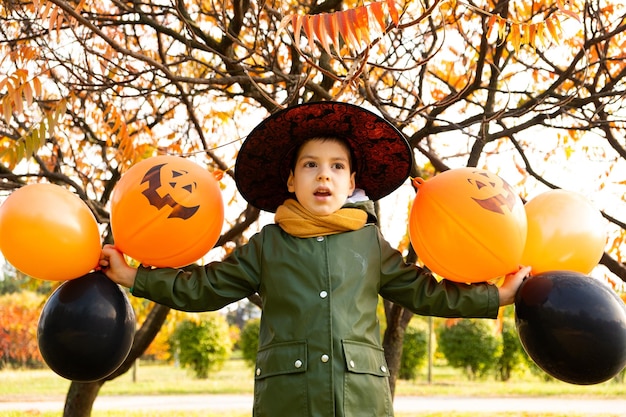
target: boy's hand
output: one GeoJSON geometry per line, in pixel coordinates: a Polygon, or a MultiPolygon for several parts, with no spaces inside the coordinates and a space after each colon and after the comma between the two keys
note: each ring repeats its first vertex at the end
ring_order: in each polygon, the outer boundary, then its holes
{"type": "Polygon", "coordinates": [[[517,272],[511,273],[506,275],[504,282],[498,289],[499,291],[500,306],[503,306],[513,304],[515,300],[515,296],[524,279],[529,275],[531,271],[531,267],[528,266],[520,267],[520,268],[517,272]]]}
{"type": "Polygon", "coordinates": [[[100,257],[99,264],[102,270],[107,276],[111,280],[116,283],[124,286],[130,288],[134,285],[137,270],[127,264],[123,254],[112,245],[108,244],[103,246],[100,257]]]}

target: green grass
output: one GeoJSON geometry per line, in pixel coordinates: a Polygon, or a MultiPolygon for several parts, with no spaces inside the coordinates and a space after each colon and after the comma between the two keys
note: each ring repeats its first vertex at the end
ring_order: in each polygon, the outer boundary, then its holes
{"type": "MultiPolygon", "coordinates": [[[[435,366],[431,384],[427,383],[425,374],[413,381],[398,381],[395,395],[498,397],[529,396],[545,397],[549,396],[603,398],[624,398],[626,394],[626,384],[610,381],[600,384],[585,386],[574,385],[554,380],[547,382],[540,378],[529,374],[519,374],[507,382],[496,381],[492,378],[478,381],[469,381],[457,370],[443,366],[435,366]]],[[[241,359],[232,359],[226,363],[223,369],[214,373],[206,380],[197,380],[189,371],[172,366],[140,363],[133,379],[133,371],[105,384],[99,395],[235,394],[251,394],[253,390],[252,370],[246,366],[241,359]]],[[[45,398],[63,399],[71,383],[49,370],[6,370],[0,370],[0,401],[45,398]]],[[[233,413],[198,411],[104,411],[94,410],[91,417],[249,417],[249,413],[233,413]]],[[[474,417],[473,413],[446,412],[442,413],[397,413],[395,417],[474,417]]],[[[525,413],[482,413],[480,417],[566,417],[566,414],[525,413]]],[[[29,416],[46,417],[60,417],[60,412],[37,412],[9,411],[7,417],[29,416]]],[[[569,413],[567,417],[583,417],[569,413]]]]}
{"type": "Polygon", "coordinates": [[[172,366],[138,365],[135,382],[134,383],[132,370],[126,374],[105,384],[101,390],[102,394],[120,395],[147,394],[252,394],[254,381],[252,369],[246,367],[242,359],[233,359],[226,362],[220,371],[212,373],[207,380],[195,379],[190,371],[172,366]]]}
{"type": "Polygon", "coordinates": [[[422,382],[411,382],[401,381],[396,387],[396,396],[408,395],[425,396],[450,396],[473,397],[553,397],[598,398],[610,399],[615,398],[623,398],[626,394],[626,385],[607,382],[607,383],[590,386],[564,385],[564,383],[556,382],[511,381],[507,382],[489,381],[478,382],[472,381],[458,381],[453,384],[441,383],[435,383],[428,385],[422,382]]]}
{"type": "MultiPolygon", "coordinates": [[[[517,375],[507,382],[496,381],[492,378],[476,381],[470,381],[457,370],[443,366],[435,366],[431,384],[427,383],[425,374],[413,381],[399,380],[396,387],[396,395],[439,396],[549,396],[565,396],[607,398],[624,398],[626,394],[626,384],[609,381],[599,384],[584,386],[569,384],[555,380],[547,382],[536,376],[527,374],[517,375]]],[[[215,372],[206,380],[195,379],[189,371],[169,365],[158,365],[139,363],[133,380],[133,370],[105,384],[100,391],[100,395],[129,395],[150,394],[154,395],[183,394],[251,394],[253,390],[253,379],[252,370],[246,366],[241,359],[233,359],[226,362],[222,370],[215,372]]],[[[39,370],[6,370],[0,370],[0,396],[65,396],[71,383],[47,369],[39,370]]]]}
{"type": "Polygon", "coordinates": [[[512,397],[516,396],[527,397],[552,397],[550,396],[585,398],[623,398],[626,394],[626,384],[613,381],[608,381],[604,383],[584,386],[568,384],[557,380],[543,381],[538,378],[526,377],[520,377],[504,382],[491,379],[479,381],[470,381],[466,379],[446,380],[439,380],[435,378],[433,383],[429,384],[421,380],[411,381],[399,381],[396,387],[396,395],[438,396],[489,397],[512,397]]]}

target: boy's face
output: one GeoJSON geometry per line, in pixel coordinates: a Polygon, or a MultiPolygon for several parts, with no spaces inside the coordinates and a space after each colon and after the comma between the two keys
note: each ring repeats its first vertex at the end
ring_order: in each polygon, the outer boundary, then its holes
{"type": "Polygon", "coordinates": [[[294,170],[290,173],[287,183],[288,189],[291,193],[295,193],[297,199],[301,205],[313,214],[322,216],[332,214],[343,206],[346,200],[353,192],[355,188],[355,173],[351,173],[350,164],[350,152],[343,143],[333,140],[320,140],[314,139],[305,143],[298,153],[294,170]]]}

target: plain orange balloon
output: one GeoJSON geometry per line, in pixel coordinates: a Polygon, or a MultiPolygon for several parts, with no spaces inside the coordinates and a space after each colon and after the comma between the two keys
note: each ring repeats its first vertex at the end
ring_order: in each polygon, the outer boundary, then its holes
{"type": "Polygon", "coordinates": [[[224,220],[224,209],[219,185],[213,174],[192,161],[176,156],[158,156],[138,162],[124,174],[114,189],[111,200],[111,226],[116,247],[122,252],[145,265],[159,267],[179,267],[193,263],[209,252],[219,238],[224,220]]]}
{"type": "Polygon", "coordinates": [[[598,263],[603,253],[607,238],[606,223],[599,210],[594,207],[589,200],[581,194],[565,190],[551,190],[538,195],[524,204],[528,223],[528,232],[526,245],[522,258],[522,264],[532,266],[532,274],[558,270],[567,270],[588,274],[598,263]]]}
{"type": "Polygon", "coordinates": [[[0,248],[6,260],[20,271],[34,278],[45,280],[60,281],[70,280],[83,276],[97,266],[101,249],[101,239],[96,219],[86,204],[77,196],[65,188],[52,184],[38,183],[25,186],[13,192],[0,207],[0,248]]]}
{"type": "Polygon", "coordinates": [[[460,168],[446,171],[426,181],[419,178],[415,180],[418,190],[411,210],[409,224],[411,242],[420,260],[433,272],[449,280],[468,283],[488,281],[518,270],[526,239],[527,225],[523,203],[511,186],[498,176],[488,171],[476,168],[460,168]]]}

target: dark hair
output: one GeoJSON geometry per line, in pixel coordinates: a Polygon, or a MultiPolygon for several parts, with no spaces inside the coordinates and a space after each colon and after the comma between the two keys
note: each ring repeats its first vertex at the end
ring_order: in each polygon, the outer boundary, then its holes
{"type": "Polygon", "coordinates": [[[356,172],[356,160],[354,156],[353,151],[348,141],[338,137],[330,136],[319,136],[317,137],[312,137],[301,141],[295,149],[291,157],[290,168],[292,172],[295,170],[295,166],[299,155],[301,150],[307,143],[312,141],[331,142],[335,142],[340,144],[348,150],[349,156],[350,172],[352,173],[356,172]]]}

